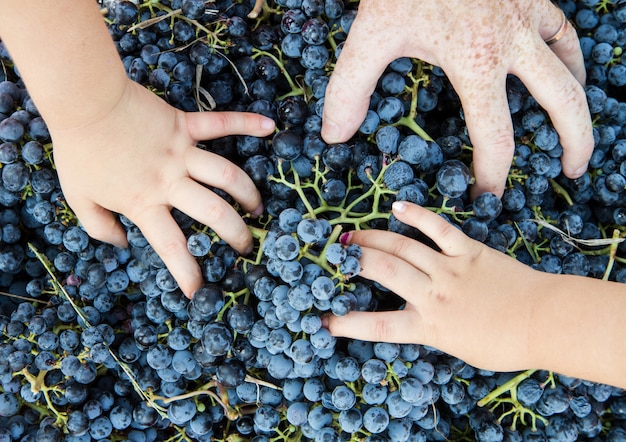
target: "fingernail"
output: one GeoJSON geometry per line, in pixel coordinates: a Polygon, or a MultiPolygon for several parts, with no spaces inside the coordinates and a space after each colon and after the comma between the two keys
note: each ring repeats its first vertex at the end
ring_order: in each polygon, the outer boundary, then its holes
{"type": "Polygon", "coordinates": [[[349,232],[346,232],[342,234],[341,234],[339,239],[341,244],[344,245],[350,244],[349,243],[353,233],[349,232]]]}
{"type": "Polygon", "coordinates": [[[327,120],[323,122],[323,138],[329,143],[337,142],[340,138],[341,132],[340,128],[337,124],[332,121],[327,120]]]}
{"type": "Polygon", "coordinates": [[[275,122],[271,119],[267,118],[263,118],[261,121],[261,128],[267,130],[273,130],[275,126],[275,122]]]}
{"type": "Polygon", "coordinates": [[[397,201],[392,204],[392,210],[397,213],[402,213],[406,211],[406,203],[402,201],[397,201]]]}
{"type": "Polygon", "coordinates": [[[252,213],[251,211],[250,215],[255,218],[260,216],[263,212],[264,211],[264,207],[261,203],[252,213]]]}

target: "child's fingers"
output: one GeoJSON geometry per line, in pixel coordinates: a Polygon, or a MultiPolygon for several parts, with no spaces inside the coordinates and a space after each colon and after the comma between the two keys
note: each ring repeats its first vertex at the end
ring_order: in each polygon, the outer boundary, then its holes
{"type": "Polygon", "coordinates": [[[427,293],[432,289],[432,283],[430,277],[410,263],[398,257],[380,250],[362,247],[361,268],[359,275],[367,279],[373,280],[402,297],[408,302],[412,304],[418,304],[420,300],[420,295],[427,293]]]}
{"type": "MultiPolygon", "coordinates": [[[[383,279],[388,280],[388,278],[383,276],[380,271],[381,265],[384,266],[392,264],[392,255],[407,262],[413,267],[415,272],[421,271],[428,275],[433,273],[436,269],[442,265],[441,260],[441,255],[430,247],[413,239],[394,232],[375,230],[361,230],[348,233],[347,237],[342,237],[342,242],[358,244],[364,249],[371,249],[383,252],[388,255],[385,257],[378,256],[378,262],[371,265],[364,263],[362,257],[361,264],[368,275],[368,270],[372,270],[370,279],[383,279]]],[[[359,274],[364,277],[363,271],[359,274]]]]}
{"type": "Polygon", "coordinates": [[[185,118],[190,136],[195,140],[209,140],[230,135],[241,135],[264,136],[271,134],[275,127],[274,121],[264,116],[258,114],[247,112],[190,112],[185,114],[185,118]]]}
{"type": "Polygon", "coordinates": [[[262,203],[261,196],[250,176],[239,167],[222,156],[195,147],[188,149],[185,153],[185,163],[188,173],[193,179],[203,183],[223,190],[232,196],[241,206],[244,211],[248,213],[253,213],[257,215],[262,208],[262,203]]]}
{"type": "Polygon", "coordinates": [[[392,207],[394,216],[402,222],[418,229],[428,237],[432,239],[445,255],[450,256],[458,256],[468,253],[473,241],[460,230],[448,222],[440,216],[421,206],[403,201],[396,201],[392,207]]]}
{"type": "Polygon", "coordinates": [[[416,320],[417,313],[413,310],[398,310],[400,311],[377,312],[359,312],[355,311],[343,316],[328,315],[324,319],[325,326],[332,335],[374,342],[411,343],[422,342],[423,336],[423,329],[420,321],[416,320]]]}
{"type": "Polygon", "coordinates": [[[188,252],[186,239],[178,225],[171,215],[168,208],[164,206],[153,206],[140,211],[139,219],[133,220],[165,264],[183,292],[190,299],[193,294],[203,283],[202,273],[196,259],[188,252]]]}

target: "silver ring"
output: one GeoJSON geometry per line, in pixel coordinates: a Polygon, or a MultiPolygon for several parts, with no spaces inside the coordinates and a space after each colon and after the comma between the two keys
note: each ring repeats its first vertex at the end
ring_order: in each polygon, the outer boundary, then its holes
{"type": "Polygon", "coordinates": [[[562,15],[562,22],[558,30],[549,38],[545,40],[545,44],[549,46],[554,44],[560,40],[564,35],[567,30],[568,25],[568,21],[567,18],[562,10],[560,10],[560,11],[562,15]]]}

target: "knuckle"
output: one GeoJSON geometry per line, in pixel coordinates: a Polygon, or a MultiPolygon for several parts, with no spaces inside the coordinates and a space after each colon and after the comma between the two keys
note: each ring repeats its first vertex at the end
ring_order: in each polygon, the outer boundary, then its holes
{"type": "Polygon", "coordinates": [[[507,158],[512,155],[515,146],[514,143],[514,134],[512,128],[505,129],[500,129],[492,132],[489,138],[491,147],[490,155],[498,157],[505,157],[507,158]]]}
{"type": "Polygon", "coordinates": [[[219,200],[213,202],[207,207],[207,211],[209,219],[211,219],[213,223],[220,225],[226,219],[231,208],[224,200],[219,199],[219,200]]]}
{"type": "Polygon", "coordinates": [[[215,129],[216,131],[221,132],[225,131],[230,125],[230,118],[228,114],[224,112],[215,112],[211,113],[212,119],[211,124],[215,129]]]}
{"type": "Polygon", "coordinates": [[[449,301],[449,297],[447,296],[445,292],[435,288],[432,288],[432,289],[428,291],[428,298],[432,300],[435,304],[441,304],[446,303],[449,301]]]}
{"type": "Polygon", "coordinates": [[[412,243],[412,241],[407,238],[404,237],[399,239],[395,240],[392,246],[392,254],[396,256],[405,256],[412,243]]]}
{"type": "Polygon", "coordinates": [[[457,234],[458,232],[457,227],[456,227],[450,223],[445,222],[447,223],[441,223],[437,234],[436,237],[439,238],[445,239],[457,234]]]}
{"type": "Polygon", "coordinates": [[[225,188],[230,188],[235,186],[239,186],[244,182],[241,171],[237,166],[232,163],[227,163],[223,168],[221,174],[221,180],[225,188]]]}
{"type": "Polygon", "coordinates": [[[555,95],[561,97],[563,105],[570,106],[577,103],[582,103],[586,106],[587,105],[585,92],[581,84],[579,83],[572,77],[570,81],[566,81],[561,84],[561,88],[560,92],[555,95]]]}
{"type": "Polygon", "coordinates": [[[379,260],[378,265],[380,276],[380,280],[390,280],[396,277],[398,270],[397,258],[393,256],[387,256],[379,260]]]}
{"type": "Polygon", "coordinates": [[[394,327],[390,320],[389,322],[386,317],[379,317],[374,320],[373,327],[373,332],[376,340],[383,342],[387,342],[394,339],[394,327]]]}
{"type": "Polygon", "coordinates": [[[186,242],[176,239],[171,239],[155,246],[155,251],[158,247],[157,253],[165,262],[170,258],[180,255],[187,252],[187,247],[186,242]]]}

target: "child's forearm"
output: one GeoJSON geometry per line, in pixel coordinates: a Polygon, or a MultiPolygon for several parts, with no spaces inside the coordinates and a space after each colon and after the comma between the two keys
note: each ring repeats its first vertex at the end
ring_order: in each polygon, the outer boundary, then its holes
{"type": "Polygon", "coordinates": [[[127,80],[123,66],[95,1],[91,0],[0,0],[0,37],[5,43],[40,112],[52,130],[86,125],[111,110],[121,97],[127,80]]]}
{"type": "Polygon", "coordinates": [[[535,359],[531,362],[533,367],[543,368],[575,377],[609,384],[626,388],[626,322],[623,317],[626,312],[626,286],[620,283],[600,281],[596,279],[567,275],[538,274],[537,279],[538,284],[533,284],[537,291],[532,324],[530,324],[529,333],[534,334],[528,340],[533,347],[529,352],[535,359]]]}

